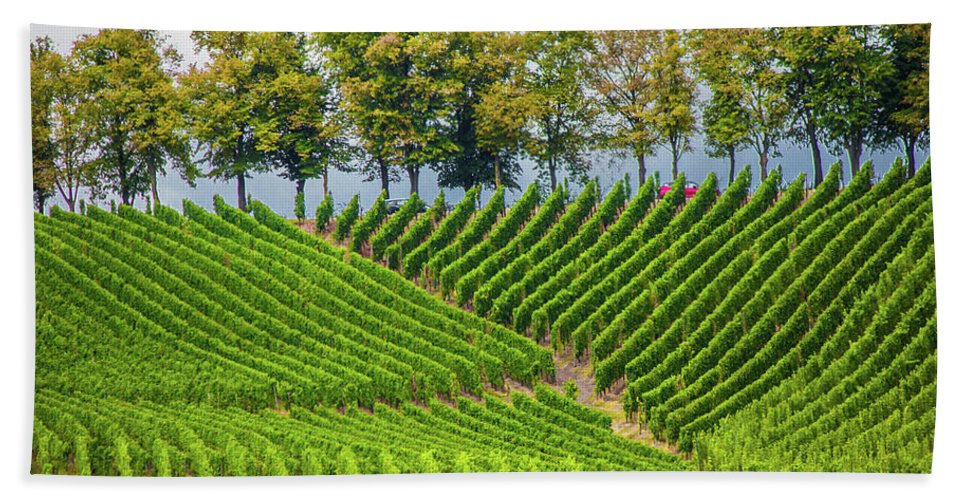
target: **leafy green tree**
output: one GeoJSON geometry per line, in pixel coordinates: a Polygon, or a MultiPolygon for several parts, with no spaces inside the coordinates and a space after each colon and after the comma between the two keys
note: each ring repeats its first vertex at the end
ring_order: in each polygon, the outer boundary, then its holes
{"type": "Polygon", "coordinates": [[[818,85],[818,76],[824,64],[819,56],[824,49],[824,43],[820,37],[815,36],[811,28],[779,28],[776,30],[779,40],[778,64],[784,69],[784,78],[786,82],[786,94],[792,115],[790,138],[800,145],[808,145],[812,154],[814,171],[813,178],[814,187],[818,187],[824,177],[820,144],[826,141],[825,135],[818,120],[818,108],[821,98],[821,90],[818,85]]]}
{"type": "Polygon", "coordinates": [[[893,74],[886,46],[882,42],[881,28],[874,26],[833,26],[809,28],[799,35],[810,52],[808,56],[816,61],[815,84],[811,93],[816,112],[816,122],[836,151],[845,151],[849,158],[852,175],[857,175],[860,167],[860,159],[865,146],[875,148],[883,146],[880,128],[885,88],[893,74]]]}
{"type": "Polygon", "coordinates": [[[493,159],[494,185],[498,187],[502,185],[500,159],[505,156],[516,158],[531,138],[529,127],[531,117],[535,115],[537,104],[533,94],[529,94],[522,86],[507,82],[498,82],[489,87],[474,111],[477,118],[476,131],[477,147],[493,159]]]}
{"type": "Polygon", "coordinates": [[[696,132],[696,119],[694,111],[697,95],[697,84],[687,67],[687,51],[681,35],[677,30],[661,30],[658,35],[660,39],[650,63],[651,83],[655,87],[654,96],[655,100],[648,118],[658,136],[658,143],[666,147],[672,155],[672,177],[677,179],[679,159],[686,152],[691,150],[691,136],[696,132]]]}
{"type": "Polygon", "coordinates": [[[888,56],[893,72],[884,88],[884,102],[882,120],[883,142],[899,142],[905,153],[907,160],[908,176],[912,178],[916,165],[916,150],[922,148],[929,139],[929,60],[930,24],[908,24],[906,25],[888,25],[883,28],[883,36],[889,49],[888,56]]]}
{"type": "Polygon", "coordinates": [[[96,196],[109,192],[119,195],[122,204],[131,205],[137,196],[150,191],[154,205],[160,203],[157,191],[157,176],[166,174],[166,165],[172,164],[189,183],[193,183],[196,168],[191,160],[182,99],[174,84],[174,76],[180,57],[173,48],[164,46],[164,39],[154,31],[115,29],[104,29],[93,35],[82,36],[75,44],[71,58],[75,60],[80,74],[82,88],[87,92],[81,113],[89,122],[96,152],[93,164],[95,180],[91,187],[96,196]]]}
{"type": "Polygon", "coordinates": [[[329,167],[348,170],[354,152],[348,141],[347,126],[334,79],[325,71],[304,34],[284,33],[259,34],[259,53],[272,58],[264,63],[275,68],[276,77],[262,81],[255,86],[259,107],[265,110],[265,120],[255,130],[257,149],[266,153],[268,162],[280,171],[282,177],[295,182],[297,194],[304,193],[306,180],[322,177],[323,192],[328,193],[329,167]]]}
{"type": "Polygon", "coordinates": [[[643,185],[646,179],[645,156],[651,155],[660,138],[650,119],[657,91],[653,83],[650,71],[651,61],[658,50],[660,35],[655,31],[594,31],[594,50],[589,53],[585,66],[587,83],[596,91],[602,108],[612,119],[602,132],[605,146],[621,151],[630,151],[637,161],[639,186],[643,185]]]}
{"type": "Polygon", "coordinates": [[[31,116],[33,183],[34,205],[38,211],[43,212],[46,201],[58,191],[70,210],[74,212],[82,184],[90,179],[92,144],[90,126],[82,111],[82,105],[87,101],[84,86],[72,61],[53,51],[51,39],[45,37],[36,39],[31,45],[31,116]]]}
{"type": "MultiPolygon", "coordinates": [[[[768,164],[770,157],[779,156],[778,144],[787,134],[790,112],[784,77],[777,64],[779,40],[773,31],[763,29],[745,28],[741,29],[713,29],[694,32],[691,36],[695,50],[695,62],[704,79],[715,92],[728,93],[723,105],[737,104],[742,110],[730,118],[748,117],[748,123],[740,123],[729,132],[747,129],[748,144],[755,150],[759,159],[760,179],[764,180],[768,174],[768,164]]],[[[742,143],[727,134],[728,142],[737,145],[742,143]]]]}
{"type": "Polygon", "coordinates": [[[52,133],[54,122],[53,112],[56,100],[56,86],[63,72],[66,64],[62,56],[53,50],[51,38],[47,37],[39,37],[30,43],[31,111],[31,119],[33,198],[35,209],[43,214],[47,201],[55,194],[55,176],[54,163],[56,155],[52,133]]]}
{"type": "Polygon", "coordinates": [[[722,61],[733,58],[730,38],[708,33],[710,30],[695,30],[690,32],[687,39],[692,58],[692,64],[700,80],[706,84],[711,96],[702,106],[702,124],[705,136],[706,152],[712,158],[729,158],[729,184],[733,183],[735,176],[735,159],[738,152],[750,146],[751,124],[751,116],[747,108],[741,105],[741,87],[735,78],[722,70],[722,61]]]}
{"type": "Polygon", "coordinates": [[[192,136],[198,141],[202,154],[201,159],[210,166],[207,177],[224,180],[237,180],[237,206],[244,210],[246,205],[245,179],[253,173],[266,171],[270,168],[256,132],[266,127],[267,112],[259,98],[259,85],[274,79],[277,73],[271,51],[261,48],[271,48],[271,39],[275,34],[268,33],[195,31],[190,34],[198,52],[204,51],[210,58],[201,68],[193,64],[180,80],[190,102],[189,115],[192,136]]]}
{"type": "Polygon", "coordinates": [[[735,180],[736,154],[750,145],[748,141],[750,133],[750,117],[746,110],[740,106],[736,94],[726,86],[715,88],[711,88],[711,99],[702,107],[702,118],[705,134],[706,152],[710,157],[717,158],[727,157],[729,161],[729,185],[735,180]]]}
{"type": "Polygon", "coordinates": [[[528,153],[535,159],[540,176],[548,180],[553,191],[557,186],[558,169],[562,167],[570,179],[586,182],[591,164],[587,156],[594,143],[593,129],[598,113],[598,108],[583,80],[582,70],[587,52],[594,47],[589,32],[579,31],[563,32],[533,32],[528,34],[527,45],[529,60],[526,86],[534,101],[532,121],[535,129],[527,145],[528,153]]]}
{"type": "MultiPolygon", "coordinates": [[[[527,54],[521,49],[526,34],[503,32],[457,32],[448,34],[448,66],[450,74],[459,84],[460,91],[453,96],[445,122],[446,133],[450,140],[459,149],[431,167],[436,171],[438,185],[442,187],[460,187],[466,191],[477,185],[484,185],[495,188],[498,183],[511,188],[519,189],[517,181],[522,171],[519,159],[519,148],[494,148],[482,147],[480,139],[487,136],[488,130],[498,130],[490,120],[494,110],[490,103],[496,104],[494,97],[502,92],[521,96],[527,54]]],[[[513,133],[520,134],[523,123],[519,120],[513,133]]],[[[517,147],[519,141],[510,141],[517,147]]],[[[524,104],[518,100],[514,104],[524,104]]]]}
{"type": "Polygon", "coordinates": [[[398,178],[401,172],[406,172],[410,182],[410,193],[418,192],[420,172],[423,166],[436,164],[459,149],[442,130],[441,123],[446,117],[449,102],[459,90],[459,83],[451,78],[446,63],[449,48],[444,33],[326,33],[316,38],[345,96],[345,107],[368,158],[360,167],[369,180],[379,177],[382,189],[389,191],[389,182],[398,178]]]}

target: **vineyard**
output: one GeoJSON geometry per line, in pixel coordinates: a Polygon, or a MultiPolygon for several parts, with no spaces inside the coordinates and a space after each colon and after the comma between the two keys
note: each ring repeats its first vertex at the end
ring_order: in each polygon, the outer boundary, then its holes
{"type": "Polygon", "coordinates": [[[505,471],[652,470],[810,470],[930,472],[936,387],[936,304],[929,161],[910,178],[899,162],[878,181],[869,162],[841,189],[841,166],[834,165],[817,189],[806,191],[802,175],[787,184],[776,169],[753,191],[748,167],[720,194],[713,174],[687,202],[681,176],[663,198],[653,177],[636,190],[621,180],[605,194],[594,180],[574,194],[562,185],[545,196],[531,184],[509,208],[501,187],[484,204],[476,187],[450,209],[441,195],[427,207],[415,195],[390,216],[384,206],[385,193],[368,209],[356,198],[337,215],[327,197],[311,234],[254,200],[246,213],[215,197],[213,212],[187,201],[180,212],[157,204],[151,214],[123,205],[109,211],[92,206],[35,216],[37,355],[32,471],[41,473],[180,476],[505,471]],[[618,399],[622,415],[613,415],[560,393],[557,365],[563,358],[587,365],[594,381],[592,400],[618,399]],[[623,418],[666,444],[667,452],[611,430],[623,418]]]}
{"type": "Polygon", "coordinates": [[[575,194],[558,187],[542,203],[534,185],[507,209],[500,189],[478,213],[469,215],[480,193],[473,191],[445,217],[430,211],[410,226],[390,257],[372,256],[439,297],[555,350],[559,357],[586,362],[593,371],[595,395],[618,394],[626,417],[686,453],[695,469],[738,470],[841,470],[925,472],[930,470],[936,393],[936,302],[929,161],[909,179],[900,161],[878,180],[869,162],[841,189],[841,165],[833,165],[823,183],[807,193],[803,175],[786,184],[776,169],[750,194],[751,173],[747,167],[720,195],[712,174],[686,204],[681,176],[663,198],[658,196],[656,179],[649,179],[634,196],[622,180],[604,196],[594,181],[575,194]]]}

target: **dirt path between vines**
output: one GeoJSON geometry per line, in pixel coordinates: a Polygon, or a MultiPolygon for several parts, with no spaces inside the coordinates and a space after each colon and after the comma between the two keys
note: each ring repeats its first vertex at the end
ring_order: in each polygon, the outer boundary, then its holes
{"type": "MultiPolygon", "coordinates": [[[[620,396],[624,389],[624,382],[619,382],[604,394],[596,396],[594,392],[594,385],[593,368],[589,359],[581,360],[575,359],[569,348],[566,353],[555,353],[554,357],[556,373],[556,380],[550,384],[563,394],[563,384],[569,380],[574,380],[579,389],[578,401],[586,406],[603,411],[612,416],[612,429],[615,433],[628,438],[637,440],[651,446],[677,455],[680,451],[674,446],[657,439],[646,429],[640,428],[638,422],[630,422],[626,420],[620,400],[620,396]]],[[[507,390],[502,393],[507,394],[511,391],[522,392],[532,396],[534,392],[529,388],[515,381],[507,379],[507,390]]]]}

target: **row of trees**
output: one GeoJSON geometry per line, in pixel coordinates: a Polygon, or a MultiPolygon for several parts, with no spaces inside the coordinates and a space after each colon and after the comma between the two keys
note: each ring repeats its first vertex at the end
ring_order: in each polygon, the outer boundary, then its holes
{"type": "Polygon", "coordinates": [[[182,57],[153,31],[107,30],[79,38],[68,55],[56,53],[49,38],[38,38],[31,45],[34,199],[39,211],[58,192],[72,211],[83,186],[95,197],[116,194],[124,204],[149,194],[157,204],[157,178],[172,169],[192,184],[199,175],[238,182],[238,206],[245,208],[245,180],[254,173],[272,171],[295,182],[298,197],[308,179],[322,178],[327,193],[329,169],[357,172],[388,191],[390,182],[408,177],[411,192],[417,192],[422,169],[433,169],[441,187],[518,186],[522,157],[534,159],[540,177],[555,188],[561,175],[579,181],[586,180],[594,150],[608,150],[635,157],[640,184],[646,180],[646,159],[662,147],[671,152],[673,176],[701,128],[709,156],[730,159],[732,179],[736,154],[749,148],[757,153],[762,178],[782,141],[791,139],[813,151],[814,183],[822,181],[821,149],[847,154],[855,174],[864,150],[904,148],[912,172],[916,150],[928,141],[929,24],[798,28],[579,32],[344,33],[192,32],[198,62],[181,71],[182,57]]]}

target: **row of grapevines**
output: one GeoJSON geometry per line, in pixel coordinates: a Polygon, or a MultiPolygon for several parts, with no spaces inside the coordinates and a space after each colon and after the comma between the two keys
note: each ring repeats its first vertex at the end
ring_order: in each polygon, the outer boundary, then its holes
{"type": "Polygon", "coordinates": [[[499,319],[512,316],[516,331],[523,333],[530,324],[530,309],[522,310],[526,298],[536,291],[539,285],[548,281],[563,267],[599,239],[607,226],[612,224],[627,200],[624,182],[619,180],[595,211],[578,229],[568,241],[553,249],[549,255],[534,264],[521,281],[514,283],[498,296],[494,303],[495,316],[499,319]],[[501,313],[508,310],[511,313],[501,313]]]}
{"type": "Polygon", "coordinates": [[[472,220],[448,246],[434,254],[427,264],[427,268],[432,281],[437,282],[443,269],[467,253],[476,245],[481,242],[494,225],[498,218],[505,211],[505,187],[500,186],[485,206],[475,214],[472,220]]]}
{"type": "Polygon", "coordinates": [[[508,210],[506,215],[498,220],[482,242],[467,251],[456,260],[442,269],[439,274],[440,286],[445,296],[449,296],[456,286],[459,280],[465,274],[478,266],[491,255],[500,251],[520,230],[532,215],[540,199],[540,191],[536,183],[532,183],[513,206],[508,210]]]}
{"type": "Polygon", "coordinates": [[[351,242],[350,246],[353,251],[359,252],[364,243],[368,242],[372,234],[387,216],[387,209],[386,202],[387,194],[384,189],[377,198],[370,210],[351,228],[351,242]]]}
{"type": "MultiPolygon", "coordinates": [[[[426,325],[448,334],[473,342],[485,337],[489,340],[482,348],[494,348],[497,356],[502,356],[506,367],[512,377],[525,381],[540,375],[554,376],[553,360],[550,352],[534,343],[466,311],[448,306],[397,274],[354,253],[346,253],[284,223],[284,219],[266,210],[255,212],[261,223],[282,233],[276,233],[269,230],[236,209],[219,200],[215,209],[224,217],[245,230],[245,234],[257,236],[269,246],[266,251],[278,253],[278,259],[283,265],[295,258],[305,258],[359,290],[365,289],[380,304],[390,304],[415,320],[410,327],[419,330],[426,325]],[[284,257],[293,253],[302,257],[284,257]],[[347,259],[350,266],[343,265],[347,259]]],[[[259,208],[258,202],[253,201],[253,207],[259,208]]]]}
{"type": "MultiPolygon", "coordinates": [[[[540,239],[497,272],[482,283],[473,297],[476,314],[492,316],[494,320],[503,324],[508,323],[514,302],[511,298],[500,303],[501,308],[494,310],[495,301],[515,283],[520,282],[537,265],[558,248],[566,244],[593,210],[598,197],[598,182],[589,182],[574,202],[569,205],[556,223],[552,225],[540,239]]],[[[518,295],[515,299],[520,299],[523,295],[518,295]]]]}
{"type": "Polygon", "coordinates": [[[628,276],[636,275],[644,267],[643,263],[651,259],[665,242],[680,234],[697,221],[714,200],[714,183],[706,182],[693,199],[676,218],[679,208],[684,201],[684,176],[680,176],[662,199],[631,236],[609,251],[605,257],[579,276],[569,287],[561,291],[555,299],[570,304],[558,317],[549,319],[551,326],[551,338],[569,339],[576,328],[614,293],[627,283],[628,276]],[[659,234],[666,234],[667,238],[658,241],[659,234]]]}
{"type": "Polygon", "coordinates": [[[79,464],[93,475],[141,475],[174,476],[465,472],[531,470],[674,470],[683,467],[677,458],[577,420],[566,411],[556,409],[514,392],[512,406],[489,397],[484,405],[460,398],[457,409],[432,401],[429,410],[406,404],[399,411],[378,403],[371,414],[348,407],[343,414],[327,407],[293,408],[289,417],[268,410],[256,413],[174,402],[164,405],[146,402],[134,404],[110,398],[101,400],[82,393],[67,396],[49,390],[37,393],[37,423],[34,434],[36,471],[67,472],[65,463],[79,464]],[[50,428],[90,438],[66,441],[50,428]]]}
{"type": "Polygon", "coordinates": [[[491,254],[476,267],[463,274],[456,283],[456,300],[458,304],[465,305],[474,298],[478,288],[519,256],[525,253],[532,245],[536,244],[553,225],[559,215],[565,208],[566,193],[560,187],[554,190],[537,212],[518,233],[497,251],[491,254]]]}
{"type": "Polygon", "coordinates": [[[474,215],[477,199],[481,193],[478,186],[468,190],[465,196],[443,220],[428,238],[410,252],[405,254],[402,261],[402,273],[408,278],[414,278],[420,274],[428,260],[437,252],[443,249],[453,241],[464,227],[469,219],[474,215]]]}
{"type": "Polygon", "coordinates": [[[407,201],[401,206],[399,210],[390,217],[386,223],[379,227],[376,233],[370,240],[372,259],[377,261],[383,258],[386,248],[397,240],[410,223],[426,205],[414,192],[407,201]]]}
{"type": "Polygon", "coordinates": [[[400,271],[404,257],[420,245],[426,238],[430,236],[437,224],[446,216],[447,210],[444,194],[442,190],[428,210],[421,215],[395,242],[388,245],[385,250],[387,266],[400,271]]]}
{"type": "Polygon", "coordinates": [[[356,223],[359,218],[360,210],[359,195],[357,194],[352,197],[347,205],[336,219],[336,228],[334,236],[337,241],[342,241],[348,237],[352,228],[356,223]]]}
{"type": "MultiPolygon", "coordinates": [[[[870,208],[881,199],[892,194],[898,184],[890,182],[881,182],[865,195],[829,217],[803,240],[775,270],[767,281],[711,341],[689,361],[682,371],[685,388],[659,406],[649,410],[649,425],[660,430],[666,421],[665,416],[707,391],[718,379],[718,366],[727,357],[736,357],[745,344],[754,344],[769,331],[769,325],[783,324],[794,311],[802,292],[815,286],[833,265],[853,247],[849,244],[864,235],[874,219],[870,208]],[[756,334],[753,338],[747,335],[750,331],[756,334]],[[834,239],[838,244],[829,245],[834,239]]],[[[674,426],[670,435],[675,433],[674,426]]]]}
{"type": "MultiPolygon", "coordinates": [[[[798,198],[787,190],[770,212],[771,217],[762,217],[744,228],[696,272],[718,274],[710,281],[696,298],[686,305],[672,322],[660,321],[661,328],[652,320],[641,326],[643,330],[650,330],[654,340],[626,365],[625,371],[628,385],[623,396],[627,412],[638,410],[639,395],[653,388],[683,366],[686,348],[690,348],[690,333],[707,318],[709,311],[714,311],[736,285],[747,280],[754,266],[752,255],[756,248],[770,248],[784,235],[790,234],[800,221],[824,206],[838,191],[840,169],[834,164],[823,182],[806,203],[797,209],[798,198]],[[785,217],[768,227],[771,219],[785,213],[785,217]]],[[[764,256],[758,263],[769,262],[768,257],[764,256]]],[[[657,310],[654,318],[658,319],[662,317],[657,310]]],[[[676,291],[672,296],[678,296],[680,292],[676,291]]]]}
{"type": "Polygon", "coordinates": [[[515,325],[518,331],[524,331],[523,323],[527,317],[531,318],[531,330],[536,338],[542,338],[550,333],[549,318],[558,316],[567,306],[559,292],[565,289],[585,270],[589,269],[605,257],[610,250],[625,240],[643,219],[654,202],[656,194],[654,177],[648,177],[645,184],[639,188],[637,195],[627,204],[616,222],[608,227],[605,231],[590,247],[568,263],[546,282],[539,284],[535,292],[527,296],[515,310],[515,325]]]}
{"type": "MultiPolygon", "coordinates": [[[[810,276],[804,273],[802,279],[807,290],[811,290],[806,299],[777,329],[774,323],[767,334],[768,323],[759,331],[754,326],[746,338],[755,339],[761,330],[769,338],[746,343],[746,348],[733,350],[734,356],[723,358],[718,374],[722,381],[706,394],[694,400],[683,409],[680,418],[688,422],[684,429],[685,434],[692,434],[697,430],[704,430],[723,416],[734,411],[760,396],[768,389],[789,375],[800,359],[807,358],[816,352],[838,320],[839,296],[846,295],[847,302],[879,274],[890,258],[898,253],[925,215],[929,214],[929,200],[925,210],[912,211],[910,207],[920,205],[916,196],[908,197],[894,205],[895,209],[880,217],[863,238],[811,289],[807,283],[810,276]]],[[[918,191],[929,195],[929,186],[918,191]]],[[[795,297],[798,293],[785,296],[795,297]]]]}
{"type": "MultiPolygon", "coordinates": [[[[604,360],[616,347],[627,330],[640,323],[658,302],[660,298],[656,283],[663,273],[669,271],[680,257],[684,258],[694,251],[704,237],[710,234],[738,209],[747,196],[751,175],[744,170],[716,202],[714,173],[709,178],[682,212],[681,217],[697,219],[684,231],[676,236],[674,229],[683,227],[673,223],[617,269],[603,283],[608,287],[596,286],[591,295],[603,299],[591,315],[580,322],[572,333],[584,343],[584,339],[591,339],[592,357],[596,360],[604,360]],[[604,290],[611,290],[608,297],[599,297],[604,290]],[[587,330],[593,330],[601,332],[594,336],[587,330]],[[619,283],[618,274],[624,274],[623,281],[619,283]]],[[[777,174],[763,182],[764,189],[771,193],[767,203],[774,199],[777,174]]],[[[614,379],[607,381],[602,376],[600,384],[596,373],[596,387],[599,391],[609,386],[614,379]]],[[[569,340],[570,334],[566,331],[556,330],[565,334],[564,341],[569,340]]],[[[762,207],[761,203],[754,206],[762,207]]]]}

